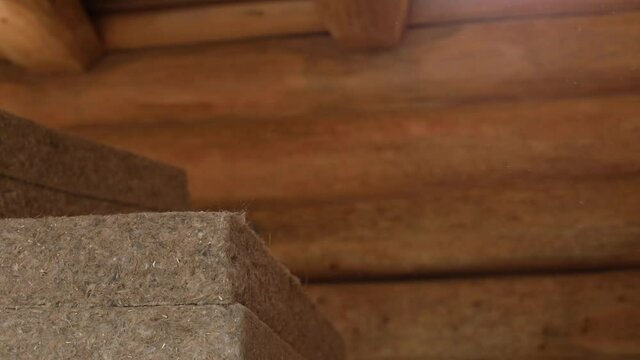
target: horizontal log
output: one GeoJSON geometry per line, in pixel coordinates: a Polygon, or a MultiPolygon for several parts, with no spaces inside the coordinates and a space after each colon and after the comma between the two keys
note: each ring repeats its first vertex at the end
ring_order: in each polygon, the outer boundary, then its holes
{"type": "Polygon", "coordinates": [[[284,35],[295,35],[324,32],[324,28],[313,4],[307,1],[288,0],[275,2],[269,1],[232,3],[228,4],[209,4],[152,11],[116,13],[97,17],[96,24],[107,48],[114,50],[200,43],[212,41],[233,40],[284,35]]]}
{"type": "Polygon", "coordinates": [[[207,4],[221,4],[236,3],[257,2],[274,1],[272,0],[86,0],[86,5],[93,13],[98,14],[114,12],[125,12],[151,10],[164,9],[173,9],[188,6],[207,4]]]}
{"type": "Polygon", "coordinates": [[[342,333],[347,345],[349,356],[353,359],[452,359],[540,360],[625,359],[640,358],[640,271],[592,274],[507,277],[387,283],[324,285],[308,286],[308,293],[342,333]]]}
{"type": "MultiPolygon", "coordinates": [[[[289,0],[273,1],[230,1],[226,4],[197,0],[140,0],[132,2],[106,1],[95,1],[98,10],[121,9],[154,9],[149,11],[107,13],[97,17],[97,23],[108,49],[126,49],[238,39],[244,39],[277,35],[299,35],[323,32],[327,30],[320,20],[321,16],[312,1],[289,0]]],[[[523,0],[515,2],[508,0],[473,1],[465,0],[413,0],[408,22],[415,26],[536,16],[608,13],[640,9],[640,3],[634,0],[566,0],[562,1],[548,0],[523,0]]]]}
{"type": "Polygon", "coordinates": [[[640,173],[640,117],[640,97],[636,95],[621,96],[538,101],[487,103],[402,112],[384,112],[328,117],[319,115],[313,118],[284,118],[276,120],[222,120],[199,123],[77,127],[72,129],[76,134],[186,168],[195,207],[199,208],[248,202],[290,199],[305,200],[418,194],[429,186],[492,186],[507,181],[554,179],[567,180],[640,173]]]}
{"type": "Polygon", "coordinates": [[[484,1],[462,0],[412,0],[412,6],[410,18],[410,23],[414,25],[428,25],[453,23],[470,21],[508,19],[538,16],[550,16],[588,14],[608,14],[629,11],[640,10],[640,4],[634,0],[566,0],[562,1],[548,0],[520,0],[516,1],[506,0],[488,0],[484,1]]]}
{"type": "Polygon", "coordinates": [[[79,134],[187,168],[194,203],[200,208],[235,208],[246,210],[264,238],[270,239],[272,252],[300,277],[315,279],[400,276],[422,274],[616,267],[640,264],[639,225],[640,201],[636,195],[640,189],[640,98],[636,95],[592,98],[477,104],[425,111],[328,118],[209,122],[200,124],[75,128],[79,134]]]}
{"type": "Polygon", "coordinates": [[[618,15],[486,23],[433,28],[409,31],[402,46],[394,51],[368,54],[346,53],[337,48],[327,36],[292,39],[277,39],[222,45],[123,53],[108,56],[86,75],[39,78],[16,72],[14,68],[0,67],[0,108],[58,127],[82,124],[124,124],[168,122],[242,121],[330,115],[354,111],[388,111],[411,110],[437,105],[476,102],[491,99],[527,100],[637,90],[640,83],[640,26],[640,12],[618,15]]]}
{"type": "Polygon", "coordinates": [[[520,181],[516,184],[501,184],[493,187],[441,186],[424,188],[411,195],[393,198],[349,199],[298,204],[281,201],[269,204],[254,204],[249,201],[241,207],[263,238],[268,239],[272,253],[292,271],[304,279],[319,280],[405,277],[409,276],[472,273],[508,273],[512,272],[640,267],[640,173],[630,176],[574,181],[520,181]]]}

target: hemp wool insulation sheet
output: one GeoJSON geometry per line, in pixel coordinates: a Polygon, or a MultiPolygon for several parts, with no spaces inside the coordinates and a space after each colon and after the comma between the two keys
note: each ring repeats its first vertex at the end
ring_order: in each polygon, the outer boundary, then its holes
{"type": "Polygon", "coordinates": [[[0,359],[147,359],[168,360],[181,359],[256,360],[272,359],[303,360],[295,351],[252,313],[241,304],[230,305],[176,306],[158,306],[135,308],[67,308],[45,307],[22,310],[0,310],[0,359]]]}
{"type": "Polygon", "coordinates": [[[26,217],[121,213],[139,211],[187,210],[189,206],[186,177],[182,170],[139,157],[132,154],[62,134],[40,126],[32,122],[0,111],[0,217],[26,217]]]}
{"type": "Polygon", "coordinates": [[[150,306],[219,305],[241,304],[247,308],[305,359],[342,359],[345,353],[341,338],[328,321],[322,317],[303,292],[299,281],[271,256],[264,244],[247,225],[241,213],[146,213],[121,215],[31,219],[0,219],[0,307],[17,309],[46,306],[95,307],[125,307],[131,309],[150,306]]]}

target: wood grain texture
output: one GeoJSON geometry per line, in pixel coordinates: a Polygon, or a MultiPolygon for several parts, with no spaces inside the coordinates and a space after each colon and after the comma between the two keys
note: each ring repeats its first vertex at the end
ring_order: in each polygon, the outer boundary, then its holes
{"type": "Polygon", "coordinates": [[[635,0],[565,0],[561,1],[551,0],[520,0],[516,1],[506,0],[491,0],[481,1],[459,0],[412,0],[410,15],[410,24],[415,25],[433,25],[469,21],[505,19],[538,16],[563,15],[592,14],[609,14],[640,9],[640,3],[635,0]]]}
{"type": "Polygon", "coordinates": [[[400,42],[406,26],[410,1],[406,0],[313,0],[326,27],[334,38],[347,48],[360,49],[375,49],[386,48],[396,45],[400,42]]]}
{"type": "Polygon", "coordinates": [[[410,110],[443,104],[454,104],[500,99],[538,99],[637,90],[640,83],[640,13],[628,13],[620,15],[580,17],[474,24],[408,31],[402,47],[390,52],[371,54],[348,53],[336,48],[332,40],[323,36],[294,39],[276,39],[215,46],[205,46],[118,54],[106,57],[87,75],[40,78],[18,73],[12,68],[0,67],[0,108],[58,127],[76,125],[120,123],[125,124],[169,122],[239,121],[318,116],[357,111],[387,111],[410,110]]]}
{"type": "Polygon", "coordinates": [[[114,49],[130,49],[144,47],[152,47],[182,44],[189,44],[223,40],[232,40],[270,36],[320,32],[324,30],[322,23],[318,18],[313,4],[305,1],[288,0],[276,2],[246,2],[227,4],[211,4],[154,11],[121,13],[99,17],[96,23],[107,48],[114,49]]]}
{"type": "MultiPolygon", "coordinates": [[[[130,1],[108,0],[96,0],[89,4],[97,12],[96,21],[108,49],[127,49],[198,43],[208,41],[223,41],[279,35],[300,35],[325,32],[326,28],[320,19],[320,15],[312,0],[251,1],[229,1],[225,2],[192,0],[142,0],[130,1]],[[144,9],[149,11],[126,11],[144,9]]],[[[412,0],[407,22],[415,27],[478,21],[513,19],[525,17],[588,14],[606,14],[640,9],[640,2],[633,0],[520,0],[516,2],[505,0],[471,1],[464,0],[412,0]]],[[[390,1],[362,1],[365,5],[390,3],[403,5],[405,1],[390,1]]],[[[334,22],[333,27],[354,25],[349,22],[341,25],[334,22]]],[[[364,30],[372,28],[365,23],[360,28],[364,30]]],[[[398,33],[403,28],[392,23],[398,33]]],[[[342,5],[348,4],[340,1],[342,5]]]]}
{"type": "Polygon", "coordinates": [[[194,205],[201,209],[245,209],[263,237],[269,240],[273,253],[300,277],[312,279],[369,278],[426,274],[617,267],[640,264],[640,195],[640,117],[640,97],[635,95],[518,102],[493,102],[416,111],[275,120],[214,121],[202,123],[75,127],[74,133],[186,168],[194,205]]]}
{"type": "Polygon", "coordinates": [[[81,4],[78,0],[63,0],[59,1],[45,0],[1,0],[0,5],[0,50],[6,58],[19,65],[35,72],[77,72],[83,70],[101,55],[102,47],[91,24],[85,14],[81,4]]]}
{"type": "MultiPolygon", "coordinates": [[[[266,2],[275,0],[86,0],[86,5],[92,12],[98,14],[105,13],[141,11],[147,10],[168,9],[173,9],[195,5],[212,4],[233,4],[255,2],[266,2]]],[[[311,1],[309,0],[297,0],[300,1],[311,1]]]]}
{"type": "Polygon", "coordinates": [[[389,283],[322,285],[309,286],[307,290],[323,312],[330,318],[341,332],[347,344],[350,359],[401,359],[405,360],[422,359],[456,360],[463,359],[526,360],[631,360],[640,358],[640,273],[635,271],[593,274],[459,279],[389,283]]]}
{"type": "Polygon", "coordinates": [[[98,14],[119,12],[121,13],[137,11],[152,10],[167,8],[172,9],[189,6],[204,4],[218,3],[220,0],[90,0],[85,2],[92,13],[98,14]]]}
{"type": "Polygon", "coordinates": [[[263,238],[268,239],[272,253],[293,272],[302,278],[312,280],[371,279],[468,273],[509,273],[524,271],[640,267],[640,173],[616,178],[564,181],[529,181],[521,179],[510,184],[505,183],[490,187],[457,186],[453,185],[425,187],[408,196],[330,200],[301,203],[281,201],[268,204],[254,204],[249,202],[238,208],[247,211],[249,219],[263,238]]]}
{"type": "Polygon", "coordinates": [[[198,123],[76,127],[70,130],[79,135],[186,168],[194,205],[200,208],[237,203],[291,199],[304,200],[417,194],[429,186],[493,186],[507,181],[555,179],[560,180],[585,179],[638,173],[640,169],[640,117],[640,101],[637,95],[516,102],[496,102],[398,112],[363,113],[340,116],[317,116],[310,118],[285,118],[267,121],[260,119],[238,121],[221,119],[198,123]]]}

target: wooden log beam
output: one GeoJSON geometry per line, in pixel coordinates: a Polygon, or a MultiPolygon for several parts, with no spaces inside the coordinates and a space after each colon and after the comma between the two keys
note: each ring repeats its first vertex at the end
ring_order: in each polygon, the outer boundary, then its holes
{"type": "MultiPolygon", "coordinates": [[[[187,0],[148,1],[142,0],[137,2],[105,1],[93,2],[98,7],[97,25],[108,49],[128,49],[254,38],[279,35],[299,35],[325,32],[326,28],[312,0],[253,1],[230,4],[213,4],[187,0]],[[111,12],[120,9],[129,9],[133,6],[147,11],[127,11],[111,12]],[[186,2],[192,6],[183,6],[186,2]]],[[[508,0],[469,1],[465,0],[413,0],[407,21],[412,26],[438,25],[501,19],[510,19],[537,16],[591,14],[604,14],[636,10],[640,9],[640,3],[635,0],[520,0],[516,2],[508,0]]],[[[405,1],[385,0],[390,3],[404,6],[405,1]]],[[[358,0],[366,5],[386,2],[358,0]]],[[[343,1],[330,0],[338,5],[343,1]]],[[[345,6],[355,0],[344,2],[345,6]]],[[[402,30],[397,26],[395,31],[402,30]]]]}
{"type": "Polygon", "coordinates": [[[307,290],[319,307],[333,322],[345,338],[349,358],[365,360],[408,359],[448,359],[547,360],[555,359],[572,360],[594,359],[607,360],[635,359],[640,357],[640,271],[571,275],[521,276],[384,283],[325,285],[308,286],[307,290]]]}
{"type": "Polygon", "coordinates": [[[429,186],[452,185],[490,186],[515,179],[535,181],[545,179],[584,179],[636,173],[640,171],[640,117],[640,101],[637,95],[515,102],[496,102],[398,112],[386,112],[262,120],[219,120],[207,122],[101,126],[91,125],[67,129],[79,135],[183,167],[187,170],[194,204],[199,207],[243,203],[249,200],[254,201],[357,198],[414,194],[429,186]]]}
{"type": "Polygon", "coordinates": [[[314,0],[320,16],[332,36],[344,46],[356,49],[376,49],[394,46],[400,41],[406,26],[410,0],[314,0]]]}
{"type": "Polygon", "coordinates": [[[236,209],[246,211],[250,220],[263,238],[268,239],[272,253],[292,271],[303,279],[318,280],[371,279],[478,273],[509,273],[513,272],[640,267],[640,225],[637,220],[640,209],[640,174],[626,175],[584,180],[536,180],[518,179],[492,186],[478,187],[454,184],[424,187],[404,196],[357,199],[348,198],[301,202],[293,200],[264,203],[247,201],[236,209]]]}
{"type": "Polygon", "coordinates": [[[86,124],[193,122],[281,119],[325,116],[370,111],[391,112],[489,100],[527,100],[636,91],[640,82],[640,26],[640,13],[624,13],[619,15],[590,16],[472,24],[410,30],[399,51],[365,54],[347,52],[337,49],[333,41],[325,36],[267,40],[219,45],[120,53],[105,57],[91,72],[81,75],[50,78],[38,78],[16,73],[15,69],[0,66],[0,108],[56,127],[86,124]]]}
{"type": "Polygon", "coordinates": [[[324,27],[316,14],[315,9],[310,3],[303,1],[288,0],[275,2],[255,2],[235,4],[210,4],[198,6],[172,8],[163,10],[107,14],[98,18],[97,24],[108,49],[127,49],[199,43],[214,41],[233,40],[283,35],[322,32],[324,27]]]}
{"type": "MultiPolygon", "coordinates": [[[[151,9],[173,8],[173,9],[192,5],[214,3],[224,3],[229,1],[227,0],[88,0],[86,3],[87,7],[94,13],[124,12],[150,10],[151,9]]],[[[230,0],[235,2],[248,0],[230,0]]],[[[269,0],[261,0],[265,2],[269,0]]]]}
{"type": "Polygon", "coordinates": [[[137,126],[78,127],[72,130],[78,134],[187,168],[194,202],[200,209],[233,208],[246,211],[277,257],[301,277],[313,279],[370,278],[459,273],[561,269],[585,269],[640,265],[638,214],[640,205],[637,194],[640,189],[639,96],[608,97],[471,105],[414,112],[327,118],[320,117],[271,121],[225,121],[197,124],[137,126]]]}
{"type": "Polygon", "coordinates": [[[40,72],[77,72],[83,70],[101,55],[101,45],[91,24],[85,14],[81,4],[78,0],[65,0],[61,1],[43,0],[0,0],[0,50],[7,59],[31,71],[40,72]]]}

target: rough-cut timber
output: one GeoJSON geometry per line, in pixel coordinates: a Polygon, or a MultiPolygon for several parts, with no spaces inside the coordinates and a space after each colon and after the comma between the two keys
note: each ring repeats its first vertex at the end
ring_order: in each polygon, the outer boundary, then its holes
{"type": "Polygon", "coordinates": [[[548,179],[570,180],[613,177],[640,172],[640,95],[512,102],[497,102],[417,109],[399,112],[390,111],[344,115],[319,114],[308,118],[283,118],[266,121],[246,119],[242,121],[218,119],[200,123],[186,123],[109,126],[89,126],[72,129],[76,134],[123,148],[186,168],[189,175],[191,193],[196,207],[205,208],[236,203],[251,206],[252,201],[333,199],[374,198],[397,195],[430,195],[434,186],[498,186],[506,181],[533,182],[548,179]]]}
{"type": "Polygon", "coordinates": [[[325,32],[323,25],[316,12],[312,2],[295,0],[283,1],[244,1],[239,3],[215,4],[206,4],[176,7],[153,11],[141,11],[119,12],[96,17],[96,24],[108,49],[133,49],[137,48],[192,44],[215,41],[240,40],[250,38],[297,34],[325,32]]]}
{"type": "Polygon", "coordinates": [[[282,201],[246,206],[249,218],[260,234],[270,239],[270,248],[274,255],[298,276],[310,279],[373,278],[462,273],[615,268],[640,267],[640,173],[628,175],[566,181],[520,181],[515,184],[505,183],[487,187],[459,186],[435,186],[423,190],[423,195],[411,195],[365,199],[350,199],[289,203],[282,201]]]}
{"type": "Polygon", "coordinates": [[[199,122],[225,120],[241,123],[247,121],[336,114],[346,111],[373,111],[413,110],[443,103],[465,103],[496,99],[528,100],[637,90],[640,82],[640,12],[608,15],[567,17],[454,25],[411,30],[406,33],[402,45],[393,51],[365,54],[343,51],[328,35],[241,42],[208,46],[188,47],[119,53],[106,56],[89,74],[41,79],[16,72],[15,68],[0,65],[0,107],[13,112],[53,126],[117,123],[131,125],[136,123],[199,122]]]}
{"type": "Polygon", "coordinates": [[[102,47],[90,21],[84,12],[83,6],[80,0],[0,0],[0,52],[11,61],[31,71],[40,72],[77,72],[83,70],[101,55],[102,47]]]}
{"type": "Polygon", "coordinates": [[[181,170],[127,153],[66,135],[44,128],[24,119],[0,112],[0,199],[0,217],[21,217],[115,213],[145,210],[183,210],[189,207],[185,173],[181,170]]]}
{"type": "Polygon", "coordinates": [[[202,305],[239,303],[247,307],[306,359],[341,359],[342,342],[333,328],[317,311],[303,293],[298,280],[270,256],[265,246],[247,226],[242,215],[229,213],[149,213],[143,214],[34,219],[0,220],[0,291],[0,307],[26,307],[62,304],[73,306],[123,306],[132,307],[185,304],[202,305]]]}
{"type": "Polygon", "coordinates": [[[488,0],[480,1],[458,0],[412,0],[410,12],[410,24],[415,25],[440,25],[452,23],[480,21],[503,21],[526,17],[533,17],[570,16],[596,14],[608,14],[640,10],[640,3],[635,0],[565,0],[561,1],[553,0],[488,0]]]}
{"type": "MultiPolygon", "coordinates": [[[[197,0],[142,0],[138,1],[124,0],[98,0],[88,3],[96,12],[94,19],[107,49],[128,49],[218,41],[254,38],[279,35],[293,36],[327,32],[313,0],[270,0],[233,2],[197,0]]],[[[412,0],[408,20],[411,25],[416,26],[453,24],[463,22],[500,21],[537,16],[568,16],[584,14],[604,14],[640,10],[640,3],[636,0],[517,0],[493,0],[479,1],[457,0],[412,0]]],[[[391,6],[404,5],[404,1],[394,0],[386,3],[377,0],[361,2],[366,6],[391,6]]],[[[383,19],[390,18],[392,14],[383,14],[383,19]]],[[[395,30],[402,30],[398,25],[395,30]]],[[[346,23],[347,28],[353,24],[346,23]]]]}
{"type": "Polygon", "coordinates": [[[362,360],[433,359],[552,360],[632,360],[640,358],[640,271],[629,271],[594,274],[526,276],[362,284],[320,285],[308,287],[308,292],[328,317],[333,320],[345,338],[350,358],[362,360]]]}
{"type": "Polygon", "coordinates": [[[36,307],[16,310],[12,309],[0,309],[0,358],[29,360],[34,359],[146,359],[171,360],[175,359],[254,360],[274,359],[283,360],[300,360],[304,359],[245,307],[235,304],[226,306],[218,305],[192,306],[159,306],[128,308],[117,307],[105,308],[36,307]]]}
{"type": "MultiPolygon", "coordinates": [[[[91,0],[85,2],[89,10],[95,13],[112,12],[126,13],[135,11],[146,10],[154,10],[163,8],[172,9],[177,9],[191,5],[196,5],[206,3],[223,3],[228,1],[226,0],[91,0]]],[[[270,0],[257,0],[260,1],[272,1],[270,0]]]]}
{"type": "Polygon", "coordinates": [[[389,112],[263,121],[214,121],[196,124],[85,127],[73,129],[77,134],[108,143],[187,168],[192,192],[197,208],[245,208],[280,260],[301,277],[318,278],[399,276],[420,274],[558,268],[605,268],[638,264],[640,257],[639,237],[640,189],[640,96],[624,95],[514,102],[492,102],[400,112],[389,112]]]}
{"type": "Polygon", "coordinates": [[[406,27],[410,0],[314,0],[320,16],[331,35],[343,45],[349,48],[360,49],[377,49],[390,47],[395,45],[399,42],[406,27]]]}

